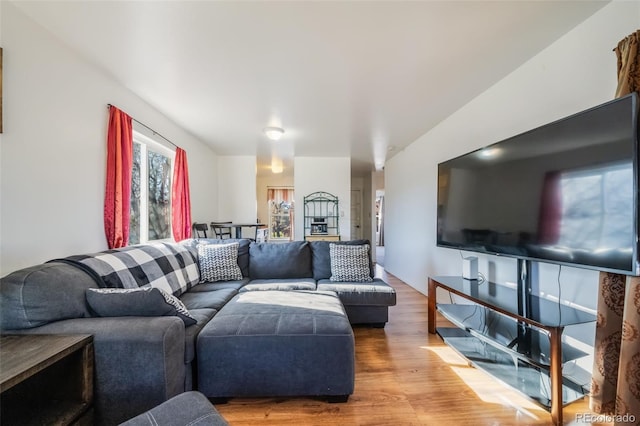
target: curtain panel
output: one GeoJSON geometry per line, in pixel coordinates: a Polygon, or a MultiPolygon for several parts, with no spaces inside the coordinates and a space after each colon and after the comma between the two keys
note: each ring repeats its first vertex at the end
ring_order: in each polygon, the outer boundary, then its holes
{"type": "Polygon", "coordinates": [[[273,201],[276,203],[285,202],[289,202],[293,201],[293,197],[294,191],[292,188],[268,188],[267,199],[269,201],[273,201]]]}
{"type": "Polygon", "coordinates": [[[186,152],[182,149],[178,147],[176,150],[176,155],[174,168],[172,194],[172,226],[173,236],[176,241],[181,241],[191,237],[191,209],[188,168],[186,152]]]}
{"type": "Polygon", "coordinates": [[[132,118],[124,112],[113,106],[109,106],[109,119],[107,139],[107,151],[106,184],[104,206],[104,226],[107,243],[109,249],[124,247],[128,244],[129,232],[131,185],[133,140],[132,118]]]}
{"type": "MultiPolygon", "coordinates": [[[[633,415],[633,424],[640,424],[640,278],[611,273],[601,272],[599,276],[599,287],[596,330],[590,401],[590,408],[597,413],[614,415],[614,425],[628,424],[633,415]]],[[[640,30],[621,40],[614,50],[617,57],[618,86],[616,92],[616,97],[624,96],[632,92],[640,91],[640,51],[638,47],[640,40],[640,30]]]]}
{"type": "Polygon", "coordinates": [[[616,92],[616,97],[621,97],[633,92],[640,92],[640,51],[639,47],[640,41],[640,30],[639,30],[620,41],[614,50],[616,54],[617,60],[618,85],[616,92]]]}
{"type": "Polygon", "coordinates": [[[562,219],[562,203],[561,180],[561,174],[558,172],[547,172],[544,180],[539,215],[538,237],[541,244],[557,244],[560,237],[560,227],[562,219]]]}

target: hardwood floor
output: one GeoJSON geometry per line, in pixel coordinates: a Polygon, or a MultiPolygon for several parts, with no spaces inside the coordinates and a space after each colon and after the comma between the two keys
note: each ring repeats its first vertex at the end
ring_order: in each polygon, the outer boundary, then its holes
{"type": "MultiPolygon", "coordinates": [[[[331,404],[315,398],[287,398],[231,399],[227,404],[217,405],[219,411],[232,426],[241,425],[458,425],[551,425],[550,414],[531,401],[482,372],[470,366],[436,336],[427,333],[427,298],[395,277],[378,268],[378,273],[397,290],[397,306],[390,308],[389,321],[384,329],[355,327],[356,349],[356,374],[355,391],[346,403],[331,404]]],[[[590,414],[586,398],[564,408],[564,425],[594,424],[582,420],[581,415],[590,414]]]]}

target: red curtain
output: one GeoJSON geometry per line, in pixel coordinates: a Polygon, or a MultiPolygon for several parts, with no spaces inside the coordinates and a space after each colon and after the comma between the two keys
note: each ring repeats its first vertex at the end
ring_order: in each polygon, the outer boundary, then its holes
{"type": "Polygon", "coordinates": [[[188,166],[186,153],[182,148],[177,148],[174,168],[172,194],[172,227],[174,239],[180,241],[191,237],[191,210],[189,186],[188,166]]]}
{"type": "Polygon", "coordinates": [[[542,193],[542,198],[539,212],[538,233],[538,244],[555,244],[559,241],[560,233],[560,228],[562,216],[562,196],[560,182],[561,176],[559,172],[548,172],[545,176],[542,193]]]}
{"type": "Polygon", "coordinates": [[[129,230],[131,183],[133,141],[132,118],[114,106],[109,106],[109,120],[107,140],[107,157],[106,186],[104,206],[104,225],[107,242],[109,249],[123,247],[128,244],[129,230]]]}

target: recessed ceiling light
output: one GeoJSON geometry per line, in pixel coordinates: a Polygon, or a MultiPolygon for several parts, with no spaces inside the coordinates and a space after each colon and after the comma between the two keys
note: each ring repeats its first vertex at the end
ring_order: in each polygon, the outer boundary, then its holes
{"type": "Polygon", "coordinates": [[[284,129],[277,127],[266,127],[263,131],[268,138],[275,141],[279,140],[283,135],[284,133],[284,129]]]}

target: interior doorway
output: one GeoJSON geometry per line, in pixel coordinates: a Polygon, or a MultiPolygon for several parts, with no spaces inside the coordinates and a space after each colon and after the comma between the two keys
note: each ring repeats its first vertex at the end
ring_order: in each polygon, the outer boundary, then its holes
{"type": "Polygon", "coordinates": [[[384,191],[379,189],[376,193],[375,207],[376,217],[376,245],[384,247],[384,191]]]}
{"type": "Polygon", "coordinates": [[[350,217],[351,239],[362,239],[362,191],[359,189],[351,189],[351,215],[350,217]]]}
{"type": "Polygon", "coordinates": [[[268,226],[267,241],[272,242],[288,242],[294,240],[294,224],[295,220],[294,211],[294,189],[290,187],[269,187],[267,190],[268,214],[268,226]]]}

